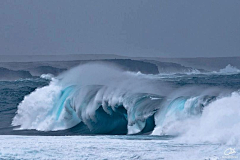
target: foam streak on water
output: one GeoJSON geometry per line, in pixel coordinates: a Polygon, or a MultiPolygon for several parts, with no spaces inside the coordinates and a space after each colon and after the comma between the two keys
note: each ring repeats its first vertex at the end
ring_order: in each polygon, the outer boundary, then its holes
{"type": "MultiPolygon", "coordinates": [[[[170,139],[170,140],[163,137],[155,138],[157,137],[141,136],[142,137],[136,136],[59,136],[55,137],[49,136],[45,137],[41,136],[0,136],[0,154],[0,158],[5,159],[69,159],[88,159],[92,160],[111,159],[115,159],[119,160],[126,159],[153,159],[182,160],[180,159],[187,160],[202,160],[209,159],[213,160],[220,159],[224,156],[224,151],[231,146],[227,146],[206,144],[191,144],[177,143],[170,139]]],[[[240,151],[237,147],[235,156],[239,156],[240,151]]]]}

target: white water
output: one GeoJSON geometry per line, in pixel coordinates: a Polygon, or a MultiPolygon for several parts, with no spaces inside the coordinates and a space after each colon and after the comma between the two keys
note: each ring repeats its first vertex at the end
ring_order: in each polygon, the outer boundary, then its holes
{"type": "Polygon", "coordinates": [[[193,144],[179,143],[172,140],[165,140],[161,138],[156,138],[142,135],[140,136],[55,136],[0,136],[0,159],[13,159],[36,160],[47,159],[76,160],[80,159],[97,160],[107,159],[111,160],[134,159],[157,160],[161,159],[174,160],[218,160],[223,159],[225,150],[229,148],[235,148],[236,153],[230,156],[240,157],[240,152],[239,147],[229,146],[231,145],[205,144],[193,144]]]}
{"type": "Polygon", "coordinates": [[[237,68],[229,64],[229,66],[228,64],[225,68],[221,69],[220,69],[219,73],[226,74],[235,74],[240,73],[240,70],[237,68]]]}
{"type": "Polygon", "coordinates": [[[43,74],[39,77],[41,78],[49,80],[52,80],[54,77],[54,75],[50,74],[43,74]]]}
{"type": "MultiPolygon", "coordinates": [[[[184,72],[179,74],[180,73],[169,73],[171,74],[165,73],[161,73],[157,75],[148,75],[148,77],[155,78],[173,78],[182,77],[186,75],[200,75],[198,74],[205,75],[229,75],[238,74],[240,73],[240,69],[229,64],[224,68],[220,69],[219,71],[205,72],[200,72],[199,70],[195,69],[191,70],[193,71],[188,72],[184,72]]],[[[138,74],[143,76],[145,75],[143,74],[138,74]]]]}
{"type": "MultiPolygon", "coordinates": [[[[235,92],[230,95],[225,97],[220,97],[216,100],[207,105],[203,110],[203,114],[194,116],[188,114],[192,101],[194,101],[194,98],[190,99],[183,104],[184,108],[182,111],[176,111],[175,109],[174,115],[166,116],[165,123],[159,123],[155,129],[153,133],[155,135],[159,135],[163,134],[170,135],[179,135],[178,140],[185,143],[208,143],[223,144],[240,145],[240,96],[238,92],[235,92]]],[[[157,118],[157,123],[161,117],[160,113],[157,118]]],[[[167,114],[171,114],[170,110],[167,114]]]]}
{"type": "Polygon", "coordinates": [[[236,93],[236,92],[231,95],[227,97],[222,97],[211,103],[205,108],[204,109],[201,117],[200,118],[193,121],[189,130],[185,133],[181,139],[182,140],[186,142],[194,143],[199,142],[206,142],[226,144],[236,145],[240,145],[240,97],[239,93],[236,93]]]}

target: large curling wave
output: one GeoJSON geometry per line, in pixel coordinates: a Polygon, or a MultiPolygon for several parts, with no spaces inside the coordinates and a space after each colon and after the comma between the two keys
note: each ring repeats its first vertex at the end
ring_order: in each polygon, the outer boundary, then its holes
{"type": "MultiPolygon", "coordinates": [[[[152,78],[145,75],[129,72],[125,72],[115,66],[103,64],[90,63],[74,68],[51,80],[50,85],[37,89],[29,95],[20,103],[15,117],[13,118],[12,125],[20,129],[33,129],[41,131],[54,131],[70,129],[77,134],[144,134],[184,136],[191,137],[191,139],[198,139],[195,137],[209,137],[214,136],[226,143],[230,141],[225,137],[227,130],[226,126],[232,130],[236,130],[240,129],[240,110],[239,93],[235,92],[227,95],[220,90],[201,87],[190,87],[182,89],[173,84],[160,79],[152,78]],[[224,126],[218,125],[224,121],[224,126]]],[[[238,132],[233,132],[234,139],[240,139],[238,132]]]]}
{"type": "Polygon", "coordinates": [[[143,131],[146,132],[153,130],[155,125],[153,115],[160,106],[160,102],[162,98],[157,90],[157,85],[151,84],[151,81],[137,76],[133,73],[123,71],[115,66],[103,64],[89,64],[77,67],[67,72],[56,78],[53,78],[50,84],[42,88],[37,89],[32,93],[24,98],[24,99],[18,107],[17,115],[13,118],[12,126],[20,126],[19,129],[34,129],[42,131],[50,131],[63,130],[74,127],[80,133],[85,134],[89,133],[96,134],[135,134],[143,131]]]}

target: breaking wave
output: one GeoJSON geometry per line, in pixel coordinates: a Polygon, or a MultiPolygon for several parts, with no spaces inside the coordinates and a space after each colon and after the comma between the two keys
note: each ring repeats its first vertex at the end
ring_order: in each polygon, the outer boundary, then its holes
{"type": "MultiPolygon", "coordinates": [[[[101,134],[116,133],[121,132],[121,134],[134,134],[146,129],[146,124],[152,119],[155,112],[159,106],[161,99],[159,92],[156,85],[152,84],[150,80],[144,79],[137,76],[121,70],[116,67],[98,64],[88,64],[73,69],[52,80],[49,86],[37,89],[32,93],[24,98],[24,99],[18,107],[17,115],[13,118],[12,126],[20,126],[20,129],[34,129],[42,131],[64,130],[81,124],[85,125],[89,129],[90,133],[101,134]]],[[[162,87],[161,95],[167,94],[168,91],[162,87]]],[[[154,126],[150,126],[155,123],[151,123],[148,127],[152,130],[154,126]]]]}
{"type": "Polygon", "coordinates": [[[219,73],[226,74],[236,74],[240,73],[240,70],[237,68],[229,64],[225,67],[226,68],[220,69],[219,73]]]}
{"type": "Polygon", "coordinates": [[[205,107],[201,116],[194,119],[186,123],[182,123],[182,125],[189,125],[189,130],[186,131],[184,135],[180,138],[182,141],[191,142],[191,143],[196,142],[222,143],[232,145],[240,145],[240,135],[239,131],[240,127],[240,96],[239,92],[235,92],[230,95],[225,97],[221,97],[211,103],[206,107],[205,107]]]}
{"type": "Polygon", "coordinates": [[[173,76],[177,76],[194,75],[231,75],[238,74],[240,73],[240,69],[229,64],[224,68],[223,68],[218,71],[211,71],[213,72],[205,71],[201,71],[197,69],[192,69],[184,72],[172,73],[161,73],[158,75],[153,75],[156,77],[173,76]]]}
{"type": "Polygon", "coordinates": [[[167,108],[163,111],[159,112],[156,117],[157,126],[152,133],[155,135],[174,135],[179,136],[179,140],[183,142],[194,143],[204,142],[209,143],[222,143],[226,144],[233,145],[239,144],[240,137],[240,133],[238,132],[240,128],[240,96],[239,92],[234,92],[228,96],[222,97],[195,97],[187,99],[183,98],[179,98],[170,103],[167,108]]]}
{"type": "Polygon", "coordinates": [[[238,130],[240,129],[240,96],[237,91],[229,95],[220,89],[197,87],[178,88],[173,84],[157,79],[148,78],[148,76],[141,76],[137,73],[125,72],[117,67],[94,63],[80,66],[70,70],[59,76],[52,79],[49,85],[42,88],[37,89],[25,98],[19,105],[16,115],[13,119],[12,124],[20,129],[33,129],[41,131],[54,131],[72,129],[78,134],[136,134],[173,135],[184,141],[191,140],[208,141],[220,143],[237,143],[240,138],[238,130]]]}
{"type": "Polygon", "coordinates": [[[49,73],[47,74],[42,74],[40,77],[40,78],[48,80],[52,80],[54,77],[55,76],[49,73]]]}

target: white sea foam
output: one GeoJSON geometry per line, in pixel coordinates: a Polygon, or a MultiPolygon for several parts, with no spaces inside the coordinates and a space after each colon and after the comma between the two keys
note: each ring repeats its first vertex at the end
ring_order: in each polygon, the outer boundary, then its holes
{"type": "Polygon", "coordinates": [[[230,96],[218,98],[217,100],[211,103],[205,108],[204,109],[201,117],[191,122],[191,126],[189,130],[180,138],[181,140],[193,143],[200,142],[220,143],[225,144],[240,145],[240,131],[239,133],[240,127],[240,96],[238,92],[233,92],[230,96]]]}
{"type": "Polygon", "coordinates": [[[49,80],[52,80],[54,77],[54,75],[50,74],[43,74],[39,77],[41,78],[49,80]]]}
{"type": "Polygon", "coordinates": [[[219,73],[226,74],[235,74],[240,73],[240,70],[237,68],[229,64],[224,68],[219,70],[219,73]]]}
{"type": "MultiPolygon", "coordinates": [[[[189,112],[189,104],[195,99],[190,99],[186,102],[183,102],[184,109],[180,111],[175,109],[174,112],[167,112],[164,123],[159,123],[152,134],[158,135],[162,134],[173,135],[179,135],[178,140],[182,142],[189,143],[215,143],[236,145],[240,145],[240,96],[238,92],[231,93],[231,95],[217,98],[216,100],[208,104],[203,110],[202,114],[193,115],[185,114],[189,112]]],[[[181,105],[178,101],[178,106],[181,105]]],[[[160,116],[165,116],[163,115],[157,115],[160,116]]]]}
{"type": "Polygon", "coordinates": [[[178,143],[173,140],[166,140],[159,138],[154,138],[143,136],[103,136],[0,136],[0,159],[23,159],[27,160],[38,159],[38,160],[45,159],[53,159],[70,160],[87,159],[92,160],[113,159],[117,160],[128,159],[142,159],[155,160],[159,159],[176,160],[218,160],[223,159],[225,150],[230,148],[235,148],[236,153],[230,156],[240,157],[240,149],[233,146],[209,144],[192,144],[178,143]]]}

